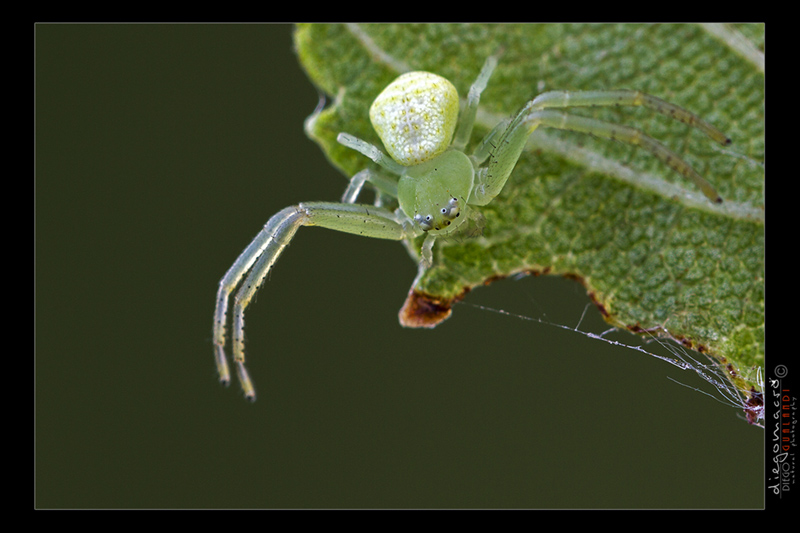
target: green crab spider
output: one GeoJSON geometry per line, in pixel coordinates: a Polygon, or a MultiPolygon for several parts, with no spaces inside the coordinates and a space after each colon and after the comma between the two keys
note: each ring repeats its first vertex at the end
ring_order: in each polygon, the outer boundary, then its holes
{"type": "Polygon", "coordinates": [[[343,145],[359,152],[379,165],[386,173],[366,169],[353,176],[340,202],[306,202],[283,209],[271,217],[222,278],[218,288],[213,328],[215,358],[220,382],[226,385],[231,381],[225,349],[228,303],[231,293],[240,286],[233,299],[232,340],[233,360],[245,397],[253,402],[256,397],[255,388],[245,366],[244,341],[244,312],[271,268],[301,226],[318,226],[372,238],[400,240],[426,235],[421,250],[421,269],[430,266],[435,238],[467,231],[467,222],[480,220],[479,208],[490,203],[504,188],[531,133],[539,126],[585,133],[641,147],[678,173],[693,181],[711,202],[720,203],[721,199],[713,187],[679,156],[638,129],[570,114],[555,109],[588,106],[643,106],[696,128],[718,143],[726,145],[731,142],[724,134],[689,111],[650,95],[630,90],[599,91],[547,92],[530,101],[512,118],[502,121],[481,140],[471,154],[464,153],[472,132],[481,95],[497,63],[496,57],[489,57],[471,88],[459,120],[459,97],[455,88],[446,78],[427,72],[410,72],[401,75],[376,98],[370,109],[370,119],[390,158],[379,148],[346,133],[340,133],[337,139],[343,145]],[[363,185],[368,181],[378,190],[375,205],[355,204],[363,185]],[[381,197],[396,198],[399,207],[392,211],[381,206],[381,197]]]}

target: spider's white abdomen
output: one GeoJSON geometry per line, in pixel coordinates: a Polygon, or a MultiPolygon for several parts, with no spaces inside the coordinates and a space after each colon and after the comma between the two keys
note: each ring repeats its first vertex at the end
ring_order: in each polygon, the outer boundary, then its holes
{"type": "Polygon", "coordinates": [[[458,118],[459,102],[457,90],[448,80],[438,75],[426,72],[410,72],[400,76],[383,90],[370,107],[370,117],[372,124],[390,155],[397,162],[405,166],[412,166],[431,159],[445,150],[450,144],[458,118]]]}

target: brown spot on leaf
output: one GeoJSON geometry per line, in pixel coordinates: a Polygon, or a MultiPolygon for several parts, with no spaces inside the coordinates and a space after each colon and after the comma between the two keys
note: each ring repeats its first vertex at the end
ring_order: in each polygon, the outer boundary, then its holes
{"type": "Polygon", "coordinates": [[[412,328],[432,328],[448,318],[452,312],[452,304],[462,299],[470,289],[465,289],[462,293],[455,298],[448,300],[435,298],[431,296],[412,289],[399,313],[399,319],[402,326],[412,328]]]}

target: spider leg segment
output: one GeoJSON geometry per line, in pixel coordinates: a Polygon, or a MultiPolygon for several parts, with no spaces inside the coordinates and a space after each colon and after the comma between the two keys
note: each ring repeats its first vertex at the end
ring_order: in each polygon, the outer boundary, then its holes
{"type": "Polygon", "coordinates": [[[554,107],[562,108],[588,106],[641,106],[652,110],[698,129],[714,141],[722,145],[731,145],[731,140],[719,130],[693,113],[676,105],[640,91],[628,90],[614,90],[612,91],[554,91],[543,93],[535,98],[530,104],[531,109],[542,109],[554,107]]]}
{"type": "Polygon", "coordinates": [[[478,175],[479,180],[470,203],[477,205],[486,205],[501,191],[514,167],[531,133],[539,126],[579,132],[623,142],[643,148],[669,167],[692,181],[711,202],[720,203],[722,199],[713,187],[679,156],[648,135],[632,127],[620,125],[549,109],[588,106],[643,106],[696,128],[721,145],[727,145],[732,142],[720,131],[687,110],[638,91],[621,90],[617,91],[585,91],[569,92],[557,91],[544,93],[530,102],[502,129],[495,128],[477,148],[475,158],[483,157],[490,145],[488,169],[478,175]]]}
{"type": "Polygon", "coordinates": [[[221,280],[218,288],[213,330],[215,356],[220,382],[227,385],[230,381],[230,373],[225,352],[228,303],[230,294],[239,286],[233,300],[233,359],[236,364],[238,377],[246,398],[254,402],[256,396],[254,387],[245,366],[244,343],[244,312],[272,266],[294,236],[300,226],[318,226],[368,237],[395,240],[401,240],[407,235],[403,223],[393,212],[379,207],[347,203],[309,202],[286,208],[274,215],[243,252],[221,280]]]}
{"type": "Polygon", "coordinates": [[[376,193],[376,206],[380,206],[381,197],[397,198],[397,180],[375,172],[370,169],[364,169],[353,176],[341,199],[342,203],[355,203],[362,189],[366,182],[370,182],[374,188],[376,193]]]}
{"type": "Polygon", "coordinates": [[[476,116],[480,100],[480,96],[485,89],[492,74],[497,65],[497,56],[489,56],[486,60],[477,78],[470,88],[468,93],[466,105],[459,118],[459,124],[452,143],[452,148],[458,150],[463,151],[470,139],[476,116]]]}
{"type": "Polygon", "coordinates": [[[348,186],[343,194],[341,199],[342,203],[355,203],[365,183],[374,178],[375,174],[371,169],[365,169],[352,176],[348,186]]]}

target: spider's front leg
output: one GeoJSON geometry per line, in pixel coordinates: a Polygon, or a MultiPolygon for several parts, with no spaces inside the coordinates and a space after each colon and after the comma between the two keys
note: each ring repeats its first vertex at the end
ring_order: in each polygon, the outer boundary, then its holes
{"type": "Polygon", "coordinates": [[[236,365],[237,374],[246,398],[255,401],[255,390],[245,366],[244,343],[244,311],[263,282],[270,269],[301,226],[318,226],[367,237],[396,240],[401,240],[407,236],[406,226],[394,213],[379,207],[347,203],[309,202],[286,208],[274,215],[239,257],[220,281],[214,318],[213,336],[215,347],[215,356],[220,382],[227,385],[231,379],[225,352],[228,300],[231,293],[247,274],[234,298],[233,313],[233,359],[236,365]]]}
{"type": "Polygon", "coordinates": [[[616,91],[580,91],[574,92],[556,91],[544,93],[530,102],[511,120],[496,127],[479,146],[475,153],[478,158],[489,156],[488,166],[477,174],[477,182],[471,204],[486,205],[502,190],[519,157],[531,133],[539,126],[584,133],[622,142],[643,148],[669,167],[692,181],[711,202],[718,203],[723,202],[715,188],[678,155],[654,139],[637,129],[628,126],[601,121],[547,108],[560,108],[594,106],[642,106],[696,128],[713,140],[722,145],[729,145],[732,141],[716,128],[692,113],[676,105],[638,91],[620,90],[616,91]]]}

